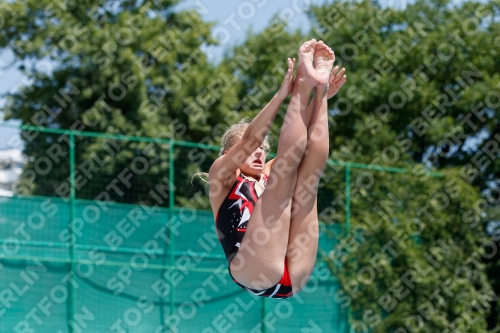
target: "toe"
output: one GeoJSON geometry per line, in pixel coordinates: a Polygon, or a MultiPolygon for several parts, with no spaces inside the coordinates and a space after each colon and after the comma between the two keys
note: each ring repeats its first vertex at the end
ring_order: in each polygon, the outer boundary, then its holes
{"type": "Polygon", "coordinates": [[[312,45],[312,41],[308,41],[304,42],[300,48],[300,50],[305,51],[311,47],[312,45]]]}

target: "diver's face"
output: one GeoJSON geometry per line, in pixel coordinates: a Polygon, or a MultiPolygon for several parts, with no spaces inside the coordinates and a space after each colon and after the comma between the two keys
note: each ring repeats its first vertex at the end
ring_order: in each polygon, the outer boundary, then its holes
{"type": "Polygon", "coordinates": [[[241,164],[239,168],[241,172],[245,175],[251,176],[255,178],[257,176],[262,173],[265,163],[266,155],[263,144],[255,149],[253,153],[241,164]]]}

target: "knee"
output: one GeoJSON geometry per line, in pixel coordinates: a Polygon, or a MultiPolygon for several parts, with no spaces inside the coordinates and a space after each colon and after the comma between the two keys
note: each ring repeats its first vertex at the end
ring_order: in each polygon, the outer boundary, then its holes
{"type": "Polygon", "coordinates": [[[308,174],[304,174],[303,176],[298,179],[298,183],[307,191],[312,194],[316,197],[320,180],[323,174],[324,166],[320,165],[316,165],[315,169],[309,171],[308,174]]]}
{"type": "MultiPolygon", "coordinates": [[[[280,207],[283,205],[287,205],[292,196],[293,191],[297,184],[298,179],[298,175],[297,168],[287,170],[285,174],[279,165],[276,170],[272,171],[269,177],[268,182],[266,186],[266,191],[273,190],[274,198],[281,201],[280,207]]],[[[287,167],[286,161],[283,162],[283,167],[287,167]]]]}
{"type": "Polygon", "coordinates": [[[318,165],[322,165],[323,169],[329,156],[329,144],[328,139],[322,140],[310,140],[312,139],[308,140],[305,152],[306,155],[310,154],[314,154],[314,158],[318,165]]]}
{"type": "Polygon", "coordinates": [[[276,160],[271,170],[270,177],[275,183],[279,179],[286,180],[293,176],[296,172],[299,162],[293,162],[288,160],[288,159],[284,157],[276,160]]]}
{"type": "Polygon", "coordinates": [[[283,151],[278,148],[278,156],[272,168],[276,173],[282,177],[291,177],[302,160],[308,143],[307,135],[305,135],[298,138],[283,151]]]}

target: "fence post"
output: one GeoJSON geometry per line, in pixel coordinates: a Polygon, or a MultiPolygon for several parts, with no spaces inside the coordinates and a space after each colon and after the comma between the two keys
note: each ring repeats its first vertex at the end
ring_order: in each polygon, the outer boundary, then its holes
{"type": "MultiPolygon", "coordinates": [[[[345,181],[346,185],[345,190],[345,195],[346,215],[345,228],[347,233],[351,232],[350,231],[350,190],[351,186],[350,181],[350,163],[346,163],[345,170],[345,181]]],[[[351,330],[352,310],[350,305],[347,310],[347,323],[346,323],[349,333],[351,330]]]]}
{"type": "MultiPolygon", "coordinates": [[[[175,246],[175,242],[174,240],[175,236],[172,231],[173,225],[172,227],[174,212],[174,155],[174,151],[175,145],[172,140],[169,146],[169,238],[170,242],[169,246],[169,250],[170,266],[173,266],[175,257],[174,254],[175,246]]],[[[174,303],[175,299],[173,282],[173,277],[169,278],[170,288],[170,315],[174,315],[175,305],[174,303]]],[[[172,275],[174,269],[172,269],[170,274],[172,275]]]]}
{"type": "Polygon", "coordinates": [[[265,322],[265,318],[267,310],[267,297],[261,297],[261,304],[262,308],[261,313],[262,333],[267,333],[267,330],[265,322]]]}
{"type": "MultiPolygon", "coordinates": [[[[75,267],[74,252],[75,248],[74,248],[76,240],[73,233],[71,224],[75,220],[76,210],[75,204],[76,196],[75,184],[76,186],[75,177],[75,149],[74,134],[71,130],[69,136],[70,174],[70,222],[68,226],[68,230],[70,242],[69,253],[70,257],[71,269],[71,273],[70,280],[74,279],[76,270],[75,267]]],[[[69,298],[69,319],[72,319],[75,309],[76,294],[75,292],[74,283],[70,283],[69,298]]],[[[69,332],[73,333],[73,327],[68,323],[69,332]]]]}
{"type": "Polygon", "coordinates": [[[351,231],[350,230],[350,165],[346,163],[345,172],[345,180],[346,184],[345,191],[345,198],[346,212],[346,216],[345,227],[347,232],[351,231]]]}

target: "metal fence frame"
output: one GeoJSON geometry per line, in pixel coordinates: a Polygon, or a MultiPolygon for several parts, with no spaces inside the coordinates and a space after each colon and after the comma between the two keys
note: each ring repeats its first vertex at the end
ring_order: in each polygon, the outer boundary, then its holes
{"type": "MultiPolygon", "coordinates": [[[[70,185],[70,195],[69,199],[70,211],[70,221],[74,221],[76,209],[75,204],[80,200],[76,198],[76,187],[75,172],[76,168],[75,155],[75,136],[80,136],[151,143],[164,144],[169,145],[169,180],[172,186],[169,186],[169,207],[164,209],[169,210],[169,216],[182,207],[175,207],[174,158],[174,150],[176,146],[183,147],[199,148],[219,151],[222,148],[219,146],[167,139],[94,132],[63,129],[54,129],[50,128],[24,125],[20,126],[5,123],[0,123],[0,127],[12,128],[16,129],[63,135],[69,135],[70,185]]],[[[412,173],[408,169],[334,160],[328,160],[327,165],[340,166],[345,168],[344,179],[345,177],[345,231],[350,232],[350,215],[351,169],[362,169],[405,174],[412,173]]],[[[76,265],[79,260],[75,258],[75,245],[73,241],[69,247],[69,260],[58,259],[59,261],[70,262],[72,272],[76,272],[76,265]]],[[[172,240],[169,245],[169,254],[171,263],[175,262],[175,238],[172,232],[172,228],[169,228],[169,238],[172,240]]],[[[71,298],[70,315],[75,312],[75,292],[74,287],[71,283],[69,298],[71,298]]],[[[262,309],[261,321],[264,324],[265,317],[267,309],[267,298],[261,297],[262,309]]],[[[173,286],[171,286],[170,299],[170,306],[169,313],[173,314],[175,310],[174,307],[175,294],[173,286]]],[[[429,175],[435,177],[442,177],[443,175],[437,172],[430,172],[429,175]]],[[[69,325],[70,332],[73,333],[73,327],[69,325]]],[[[68,229],[72,238],[72,228],[68,229]]],[[[0,239],[0,244],[6,241],[4,239],[0,239]]],[[[263,325],[264,332],[266,332],[266,325],[263,325]]],[[[165,265],[164,269],[172,266],[170,265],[165,265]]]]}

